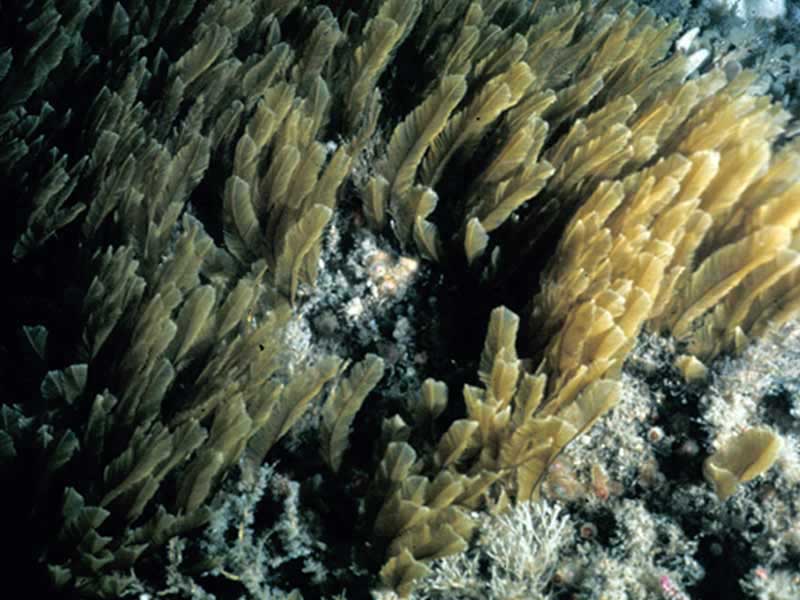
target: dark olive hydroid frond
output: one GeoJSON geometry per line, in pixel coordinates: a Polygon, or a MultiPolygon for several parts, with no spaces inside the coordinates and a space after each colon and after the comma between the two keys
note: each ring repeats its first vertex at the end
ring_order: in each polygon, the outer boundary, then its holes
{"type": "Polygon", "coordinates": [[[369,393],[377,384],[384,372],[384,361],[376,355],[368,355],[365,359],[353,366],[348,376],[336,383],[329,393],[322,410],[322,422],[320,435],[322,457],[334,472],[340,469],[352,421],[369,393]]]}

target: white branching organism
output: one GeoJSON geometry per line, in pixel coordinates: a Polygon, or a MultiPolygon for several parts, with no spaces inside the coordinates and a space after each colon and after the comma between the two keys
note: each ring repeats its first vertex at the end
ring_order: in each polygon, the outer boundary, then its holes
{"type": "Polygon", "coordinates": [[[434,562],[432,575],[422,583],[414,598],[442,599],[446,598],[500,600],[519,598],[538,600],[546,598],[545,588],[558,567],[559,551],[571,538],[569,517],[562,513],[558,505],[545,501],[535,502],[521,502],[503,514],[488,516],[482,522],[480,536],[474,548],[466,553],[448,557],[434,562]]]}

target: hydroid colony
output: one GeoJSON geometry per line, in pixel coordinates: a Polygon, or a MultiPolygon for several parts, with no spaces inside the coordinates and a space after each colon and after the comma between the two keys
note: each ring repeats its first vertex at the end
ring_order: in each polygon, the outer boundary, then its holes
{"type": "MultiPolygon", "coordinates": [[[[38,265],[30,288],[42,287],[59,260],[76,270],[71,289],[75,325],[54,330],[26,320],[20,344],[39,361],[24,368],[44,378],[40,388],[20,383],[2,410],[1,443],[5,477],[21,478],[11,503],[48,527],[29,532],[30,562],[39,561],[55,587],[101,597],[118,596],[141,585],[132,573],[152,570],[166,543],[213,520],[215,490],[236,465],[252,481],[276,445],[307,412],[316,413],[320,458],[312,469],[339,494],[360,495],[353,510],[362,524],[347,542],[381,558],[368,568],[388,588],[407,596],[432,559],[464,551],[476,526],[472,510],[504,511],[511,503],[538,499],[548,468],[567,445],[609,411],[619,399],[618,373],[643,329],[679,340],[687,377],[702,377],[704,365],[793,317],[800,305],[800,144],[781,139],[790,117],[777,103],[749,92],[750,73],[730,79],[719,69],[695,72],[704,57],[670,51],[680,25],[664,23],[631,2],[383,0],[363,3],[356,13],[323,3],[275,0],[103,4],[79,1],[31,3],[18,9],[26,43],[0,53],[2,165],[23,217],[12,252],[19,266],[38,265]],[[451,285],[491,305],[471,327],[487,331],[473,374],[457,392],[431,373],[401,412],[363,430],[356,427],[363,402],[380,405],[384,358],[298,353],[285,334],[315,291],[326,237],[337,214],[391,240],[398,252],[425,260],[451,285]],[[74,114],[60,91],[77,82],[96,93],[90,104],[76,102],[74,114]],[[369,454],[348,452],[350,439],[369,454]],[[40,468],[21,477],[33,460],[40,468]]],[[[735,439],[705,465],[721,499],[774,462],[778,440],[773,432],[752,430],[735,439]]],[[[362,565],[327,584],[345,587],[362,565]]]]}

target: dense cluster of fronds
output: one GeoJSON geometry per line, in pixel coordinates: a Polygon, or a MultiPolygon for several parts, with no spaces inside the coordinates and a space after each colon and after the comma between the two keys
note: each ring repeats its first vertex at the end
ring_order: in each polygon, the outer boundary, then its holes
{"type": "Polygon", "coordinates": [[[356,413],[383,375],[382,359],[369,355],[345,374],[345,356],[298,356],[287,348],[283,332],[319,270],[322,238],[344,193],[358,195],[368,225],[462,278],[467,291],[530,289],[518,315],[501,305],[491,312],[476,385],[464,385],[461,418],[441,423],[451,397],[444,382],[428,379],[406,415],[387,419],[376,441],[375,473],[367,494],[365,540],[382,552],[382,581],[404,594],[427,569],[424,561],[462,551],[475,527],[468,510],[535,498],[548,467],[563,448],[613,406],[618,392],[615,377],[642,327],[673,334],[702,361],[736,348],[800,309],[800,150],[796,144],[773,149],[789,117],[768,99],[748,94],[748,73],[729,81],[717,70],[694,77],[694,57],[669,52],[676,29],[628,2],[528,2],[520,0],[390,0],[366,2],[361,15],[297,0],[220,0],[201,7],[191,0],[108,4],[33,2],[21,11],[26,44],[0,51],[0,163],[5,180],[19,192],[20,223],[12,253],[21,265],[41,263],[52,245],[74,271],[71,325],[52,335],[41,325],[23,328],[25,346],[47,372],[36,404],[3,405],[0,438],[4,478],[19,477],[31,460],[40,465],[18,503],[49,527],[30,536],[55,585],[94,596],[115,596],[125,591],[130,568],[172,537],[209,520],[208,498],[232,464],[258,465],[318,396],[327,398],[321,410],[320,447],[328,478],[344,471],[348,434],[356,413]],[[96,95],[70,113],[62,90],[78,85],[96,95]]]}

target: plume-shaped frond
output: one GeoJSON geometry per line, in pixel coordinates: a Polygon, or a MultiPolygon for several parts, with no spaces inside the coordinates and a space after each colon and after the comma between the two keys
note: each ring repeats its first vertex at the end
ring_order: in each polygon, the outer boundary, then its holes
{"type": "Polygon", "coordinates": [[[382,377],[384,363],[380,357],[370,354],[361,362],[355,365],[346,379],[339,381],[330,392],[322,410],[321,441],[321,451],[324,459],[335,473],[339,470],[347,444],[349,429],[355,415],[370,392],[382,377]]]}
{"type": "MultiPolygon", "coordinates": [[[[275,279],[279,286],[290,298],[294,302],[304,257],[311,251],[315,244],[317,244],[333,214],[330,208],[320,205],[315,205],[301,217],[288,231],[283,241],[282,248],[277,257],[275,268],[275,279]]],[[[314,283],[310,281],[306,283],[314,283]]]]}
{"type": "Polygon", "coordinates": [[[404,200],[406,195],[415,183],[417,169],[424,154],[437,135],[443,130],[452,112],[466,93],[467,86],[464,78],[460,76],[449,76],[442,79],[441,84],[402,122],[395,128],[387,149],[387,156],[380,170],[390,184],[393,196],[401,204],[404,200]]]}

